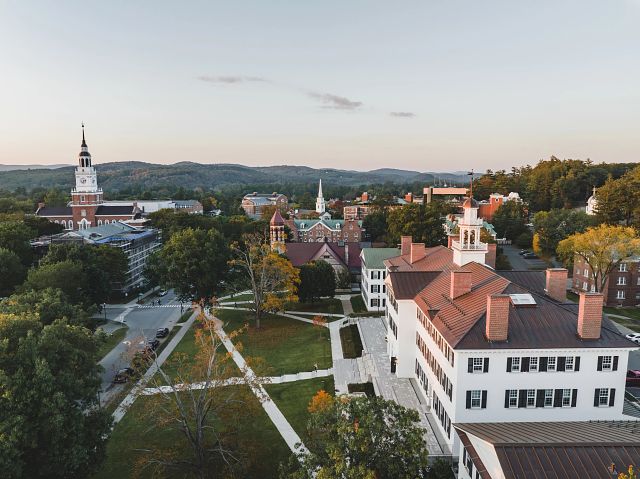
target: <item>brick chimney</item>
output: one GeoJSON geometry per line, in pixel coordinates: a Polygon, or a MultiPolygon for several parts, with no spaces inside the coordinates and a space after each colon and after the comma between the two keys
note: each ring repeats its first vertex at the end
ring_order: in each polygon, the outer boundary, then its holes
{"type": "Polygon", "coordinates": [[[413,201],[413,196],[411,192],[409,192],[405,194],[404,199],[407,203],[412,203],[413,201]]]}
{"type": "Polygon", "coordinates": [[[426,256],[426,249],[424,243],[411,243],[410,248],[410,263],[412,264],[422,259],[426,256]]]}
{"type": "Polygon", "coordinates": [[[412,237],[410,236],[401,236],[401,255],[406,255],[410,253],[412,241],[412,237]]]}
{"type": "Polygon", "coordinates": [[[603,294],[587,292],[582,291],[579,295],[579,304],[578,319],[577,334],[582,339],[600,339],[603,304],[603,294]]]}
{"type": "Polygon", "coordinates": [[[467,293],[471,292],[471,271],[466,271],[460,270],[458,271],[451,271],[450,276],[450,298],[454,299],[467,293]]]}
{"type": "Polygon", "coordinates": [[[545,290],[547,295],[553,299],[560,302],[566,302],[566,291],[568,274],[568,270],[564,268],[548,268],[546,271],[546,283],[545,290]]]}
{"type": "Polygon", "coordinates": [[[369,198],[368,199],[368,194],[367,192],[363,192],[361,196],[361,201],[363,202],[367,202],[369,198]]]}
{"type": "Polygon", "coordinates": [[[487,252],[485,256],[485,264],[490,267],[494,269],[495,269],[496,265],[497,253],[497,244],[493,243],[489,243],[487,246],[487,252]]]}
{"type": "Polygon", "coordinates": [[[505,294],[487,295],[486,328],[485,334],[488,341],[506,341],[508,337],[508,321],[510,305],[510,296],[505,294]]]}

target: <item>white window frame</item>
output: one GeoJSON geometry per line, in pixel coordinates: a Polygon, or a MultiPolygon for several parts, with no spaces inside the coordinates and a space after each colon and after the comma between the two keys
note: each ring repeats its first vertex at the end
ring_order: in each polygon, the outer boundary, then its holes
{"type": "Polygon", "coordinates": [[[471,390],[471,395],[470,393],[471,399],[470,408],[473,409],[481,409],[482,405],[482,391],[480,390],[471,390]]]}
{"type": "Polygon", "coordinates": [[[588,278],[589,276],[589,272],[588,268],[586,268],[585,267],[584,272],[583,276],[588,278]]]}
{"type": "Polygon", "coordinates": [[[570,356],[565,358],[565,371],[574,371],[575,363],[575,358],[572,356],[570,356]]]}
{"type": "Polygon", "coordinates": [[[616,299],[620,299],[624,300],[625,298],[625,291],[623,290],[617,290],[616,299]]]}
{"type": "Polygon", "coordinates": [[[513,357],[512,360],[511,368],[511,372],[520,372],[521,370],[521,358],[519,357],[513,357]]]}
{"type": "Polygon", "coordinates": [[[613,369],[613,357],[611,356],[602,356],[602,361],[601,370],[604,371],[612,371],[613,369]],[[605,363],[606,360],[606,365],[605,363]]]}
{"type": "Polygon", "coordinates": [[[588,288],[588,283],[589,282],[585,281],[583,283],[583,290],[588,291],[589,287],[588,288]]]}
{"type": "Polygon", "coordinates": [[[563,408],[567,407],[571,407],[572,394],[572,390],[570,389],[563,389],[562,392],[562,406],[563,408]]]}
{"type": "Polygon", "coordinates": [[[539,361],[538,357],[530,357],[529,360],[529,372],[538,372],[539,362],[539,361]]]}
{"type": "Polygon", "coordinates": [[[536,390],[534,389],[528,389],[526,395],[526,407],[529,408],[534,408],[536,404],[536,390]]]}
{"type": "Polygon", "coordinates": [[[518,390],[516,389],[513,389],[509,390],[508,402],[509,408],[517,408],[518,406],[518,390]]]}
{"type": "Polygon", "coordinates": [[[547,362],[547,371],[549,372],[553,372],[557,371],[557,358],[555,357],[548,357],[547,362]]]}
{"type": "Polygon", "coordinates": [[[472,358],[472,372],[475,373],[483,373],[484,369],[484,358],[472,358]]]}
{"type": "Polygon", "coordinates": [[[624,276],[619,276],[618,278],[617,285],[626,286],[627,282],[626,281],[626,277],[624,276]]]}
{"type": "Polygon", "coordinates": [[[600,388],[599,390],[598,403],[598,407],[609,407],[610,389],[611,388],[600,388]]]}
{"type": "Polygon", "coordinates": [[[620,263],[619,267],[619,271],[622,272],[627,272],[627,264],[625,263],[620,263]]]}
{"type": "Polygon", "coordinates": [[[545,391],[543,407],[548,408],[553,407],[554,395],[554,390],[552,389],[547,389],[543,390],[545,391]]]}

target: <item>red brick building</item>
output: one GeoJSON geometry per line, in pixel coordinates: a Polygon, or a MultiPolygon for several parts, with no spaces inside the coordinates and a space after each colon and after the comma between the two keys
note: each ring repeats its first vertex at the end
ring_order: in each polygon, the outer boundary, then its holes
{"type": "MultiPolygon", "coordinates": [[[[635,306],[640,304],[640,258],[634,258],[620,263],[610,274],[602,291],[604,298],[605,305],[610,306],[635,306]]],[[[591,268],[579,256],[575,256],[574,263],[572,285],[572,290],[577,292],[582,291],[595,291],[595,286],[591,274],[591,268]]]]}
{"type": "Polygon", "coordinates": [[[40,203],[35,214],[48,219],[52,222],[62,224],[66,230],[79,230],[111,223],[118,221],[129,222],[141,219],[142,213],[135,202],[131,205],[104,205],[103,191],[98,186],[96,169],[92,165],[92,159],[87,146],[83,127],[81,150],[78,157],[78,165],[75,170],[75,186],[71,191],[71,201],[69,205],[61,207],[48,207],[44,203],[40,203]]]}

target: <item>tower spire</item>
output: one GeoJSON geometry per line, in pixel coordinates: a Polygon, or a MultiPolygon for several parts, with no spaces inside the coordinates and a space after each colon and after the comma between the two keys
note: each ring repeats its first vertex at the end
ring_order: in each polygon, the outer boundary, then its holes
{"type": "Polygon", "coordinates": [[[474,171],[472,168],[471,171],[467,174],[470,175],[470,180],[469,197],[472,198],[473,198],[473,179],[474,171]]]}
{"type": "Polygon", "coordinates": [[[81,125],[82,129],[82,147],[86,147],[85,135],[84,128],[84,124],[82,121],[81,125]]]}

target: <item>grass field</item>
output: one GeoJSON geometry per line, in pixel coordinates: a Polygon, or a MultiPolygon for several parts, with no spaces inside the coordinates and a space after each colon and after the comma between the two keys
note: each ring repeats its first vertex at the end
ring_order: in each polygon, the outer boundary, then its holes
{"type": "Polygon", "coordinates": [[[318,312],[334,314],[343,314],[342,302],[336,298],[323,298],[317,301],[306,303],[301,303],[299,302],[286,304],[285,309],[289,311],[314,312],[318,312]]]}
{"type": "MultiPolygon", "coordinates": [[[[172,430],[152,428],[149,420],[144,414],[148,407],[149,397],[139,397],[120,423],[115,426],[112,436],[107,445],[107,457],[99,471],[92,479],[131,478],[134,465],[141,456],[140,449],[158,446],[170,449],[173,454],[183,454],[188,453],[186,441],[181,433],[172,430]]],[[[277,478],[277,469],[280,462],[284,462],[289,458],[290,452],[284,441],[264,411],[257,403],[255,398],[256,404],[251,404],[251,410],[256,413],[238,417],[238,438],[241,443],[252,443],[250,450],[244,448],[240,451],[247,454],[247,459],[250,463],[245,474],[238,477],[247,478],[277,478]]],[[[174,479],[181,478],[190,478],[194,476],[179,470],[162,477],[174,479]]],[[[151,471],[145,471],[139,476],[144,479],[152,477],[151,471]]]]}
{"type": "Polygon", "coordinates": [[[350,298],[350,300],[354,313],[362,313],[367,312],[367,309],[365,304],[361,295],[355,295],[350,298]]]}
{"type": "Polygon", "coordinates": [[[189,319],[193,312],[191,309],[189,309],[183,313],[177,322],[177,324],[179,323],[183,323],[187,321],[189,319]]]}
{"type": "Polygon", "coordinates": [[[312,398],[321,388],[333,396],[335,387],[333,377],[329,376],[324,378],[317,378],[287,383],[266,385],[265,388],[272,399],[298,434],[304,440],[307,422],[309,418],[308,405],[312,398]]]}
{"type": "Polygon", "coordinates": [[[98,351],[99,358],[103,358],[107,354],[118,344],[123,341],[128,329],[129,328],[125,326],[113,331],[111,334],[107,336],[105,343],[101,345],[98,351]]]}
{"type": "Polygon", "coordinates": [[[331,349],[329,339],[329,330],[291,319],[273,315],[265,315],[260,330],[256,329],[251,312],[232,310],[218,310],[217,315],[225,324],[225,331],[229,333],[242,327],[247,323],[251,324],[249,328],[233,340],[235,344],[242,343],[242,353],[243,357],[263,358],[269,368],[268,375],[279,375],[313,370],[316,363],[320,369],[330,368],[332,364],[331,349]]]}
{"type": "Polygon", "coordinates": [[[354,359],[362,356],[363,347],[359,332],[357,325],[350,325],[340,329],[340,335],[344,359],[354,359]]]}

